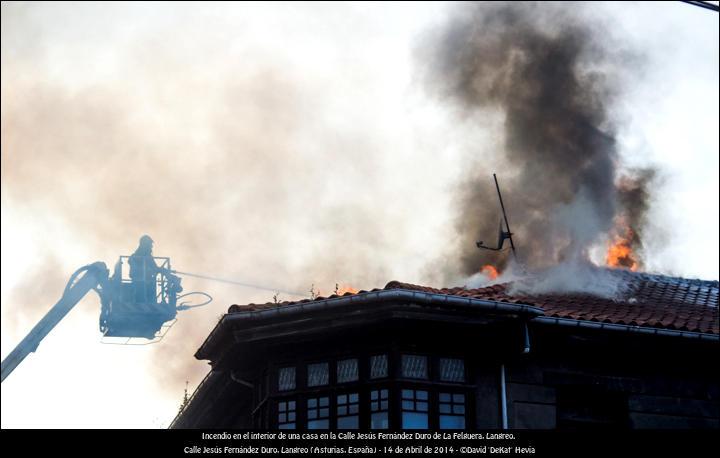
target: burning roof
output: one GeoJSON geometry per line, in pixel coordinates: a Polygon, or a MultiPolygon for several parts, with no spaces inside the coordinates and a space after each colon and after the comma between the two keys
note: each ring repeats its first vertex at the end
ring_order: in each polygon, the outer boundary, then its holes
{"type": "Polygon", "coordinates": [[[707,281],[641,273],[620,269],[605,269],[623,282],[622,297],[609,298],[585,293],[553,293],[533,294],[516,292],[511,282],[478,288],[457,287],[453,288],[435,288],[393,281],[389,282],[384,288],[343,294],[291,302],[239,305],[233,305],[228,309],[230,314],[258,311],[307,303],[330,300],[342,297],[364,295],[380,291],[403,290],[500,302],[541,308],[544,312],[544,317],[647,328],[720,335],[718,308],[718,281],[707,281]]]}

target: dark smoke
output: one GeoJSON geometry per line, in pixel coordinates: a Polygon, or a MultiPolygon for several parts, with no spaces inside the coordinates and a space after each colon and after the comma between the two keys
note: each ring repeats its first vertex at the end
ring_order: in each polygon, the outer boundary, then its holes
{"type": "Polygon", "coordinates": [[[657,171],[649,168],[630,170],[628,175],[622,177],[618,183],[618,196],[623,212],[620,216],[629,227],[634,229],[630,240],[630,244],[634,251],[642,251],[643,247],[642,240],[642,232],[643,228],[647,223],[647,214],[649,209],[651,197],[649,189],[652,184],[657,181],[657,171]]]}
{"type": "Polygon", "coordinates": [[[615,137],[617,120],[613,110],[624,83],[622,75],[637,68],[637,58],[611,42],[606,29],[569,10],[565,4],[489,3],[462,5],[429,49],[431,68],[429,83],[431,92],[452,103],[465,118],[483,120],[498,112],[504,117],[499,167],[495,170],[475,157],[460,189],[457,249],[460,254],[460,270],[466,275],[476,273],[483,264],[490,263],[503,266],[510,257],[506,254],[474,249],[477,239],[494,246],[500,215],[491,174],[497,171],[521,259],[531,267],[550,266],[571,258],[588,256],[588,249],[611,231],[616,215],[627,212],[632,223],[640,223],[647,206],[647,173],[639,180],[625,179],[627,192],[618,192],[619,161],[615,137]]]}

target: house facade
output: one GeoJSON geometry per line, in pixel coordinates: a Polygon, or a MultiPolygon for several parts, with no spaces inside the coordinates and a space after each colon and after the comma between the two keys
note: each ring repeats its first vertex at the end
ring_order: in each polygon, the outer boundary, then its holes
{"type": "Polygon", "coordinates": [[[718,322],[718,283],[618,271],[627,287],[622,301],[583,295],[513,296],[507,283],[478,289],[436,289],[392,281],[383,289],[288,303],[232,306],[194,356],[210,362],[211,370],[171,426],[175,428],[300,429],[459,429],[720,428],[720,337],[718,322]]]}

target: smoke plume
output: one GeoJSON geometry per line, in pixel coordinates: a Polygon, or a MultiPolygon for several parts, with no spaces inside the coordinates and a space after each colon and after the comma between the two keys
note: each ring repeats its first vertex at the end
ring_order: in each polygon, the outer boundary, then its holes
{"type": "MultiPolygon", "coordinates": [[[[370,50],[384,45],[382,36],[372,37],[373,19],[359,14],[350,19],[345,5],[279,6],[285,14],[270,6],[236,5],[200,7],[191,5],[3,4],[2,51],[2,210],[25,216],[6,221],[24,240],[3,240],[3,275],[18,271],[23,280],[3,285],[3,351],[5,355],[59,297],[71,272],[98,259],[112,266],[119,255],[132,253],[143,233],[155,239],[154,255],[171,257],[175,269],[309,294],[311,286],[328,296],[336,283],[367,289],[386,284],[389,278],[412,278],[417,267],[407,235],[417,208],[434,193],[422,184],[434,168],[422,169],[402,182],[384,179],[398,167],[386,154],[389,147],[405,156],[404,130],[395,111],[405,80],[388,78],[387,71],[367,71],[376,61],[370,50]],[[31,267],[21,267],[31,257],[36,261],[31,267]]],[[[161,343],[149,347],[148,378],[180,400],[187,379],[194,385],[208,370],[192,356],[229,305],[272,301],[273,292],[239,288],[186,277],[183,288],[210,292],[216,300],[206,308],[179,313],[179,320],[161,343]]],[[[98,314],[98,300],[90,293],[85,306],[73,312],[98,314]]],[[[279,300],[299,299],[280,293],[279,300]]]]}
{"type": "Polygon", "coordinates": [[[648,186],[652,174],[646,171],[633,175],[621,176],[617,145],[615,139],[618,117],[615,106],[628,74],[638,69],[638,58],[614,41],[607,25],[592,21],[566,4],[552,4],[480,2],[462,5],[422,55],[431,62],[428,83],[431,93],[452,104],[460,117],[476,125],[491,125],[494,116],[501,116],[501,132],[495,161],[489,161],[486,155],[470,159],[465,178],[458,191],[457,246],[458,269],[465,275],[477,274],[483,264],[490,263],[504,267],[510,254],[474,249],[476,240],[484,240],[486,245],[494,245],[501,215],[491,173],[497,172],[521,260],[529,267],[543,268],[567,261],[588,259],[590,248],[608,238],[620,216],[634,229],[633,247],[639,247],[643,215],[647,208],[648,186]]]}

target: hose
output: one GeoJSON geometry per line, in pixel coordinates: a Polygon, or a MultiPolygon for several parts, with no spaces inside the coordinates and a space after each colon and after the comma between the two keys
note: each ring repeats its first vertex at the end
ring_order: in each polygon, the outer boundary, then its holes
{"type": "Polygon", "coordinates": [[[208,293],[197,291],[192,291],[194,292],[189,292],[176,297],[178,300],[184,297],[197,294],[205,296],[209,299],[203,303],[192,305],[185,305],[189,302],[182,302],[175,308],[179,311],[186,310],[203,306],[208,304],[214,299],[208,293]]]}
{"type": "Polygon", "coordinates": [[[173,270],[172,272],[179,275],[183,275],[187,276],[225,283],[234,284],[240,286],[256,289],[275,292],[278,293],[282,293],[294,296],[303,297],[307,297],[307,294],[273,288],[252,284],[242,282],[238,281],[203,275],[184,272],[177,271],[173,270]]]}

